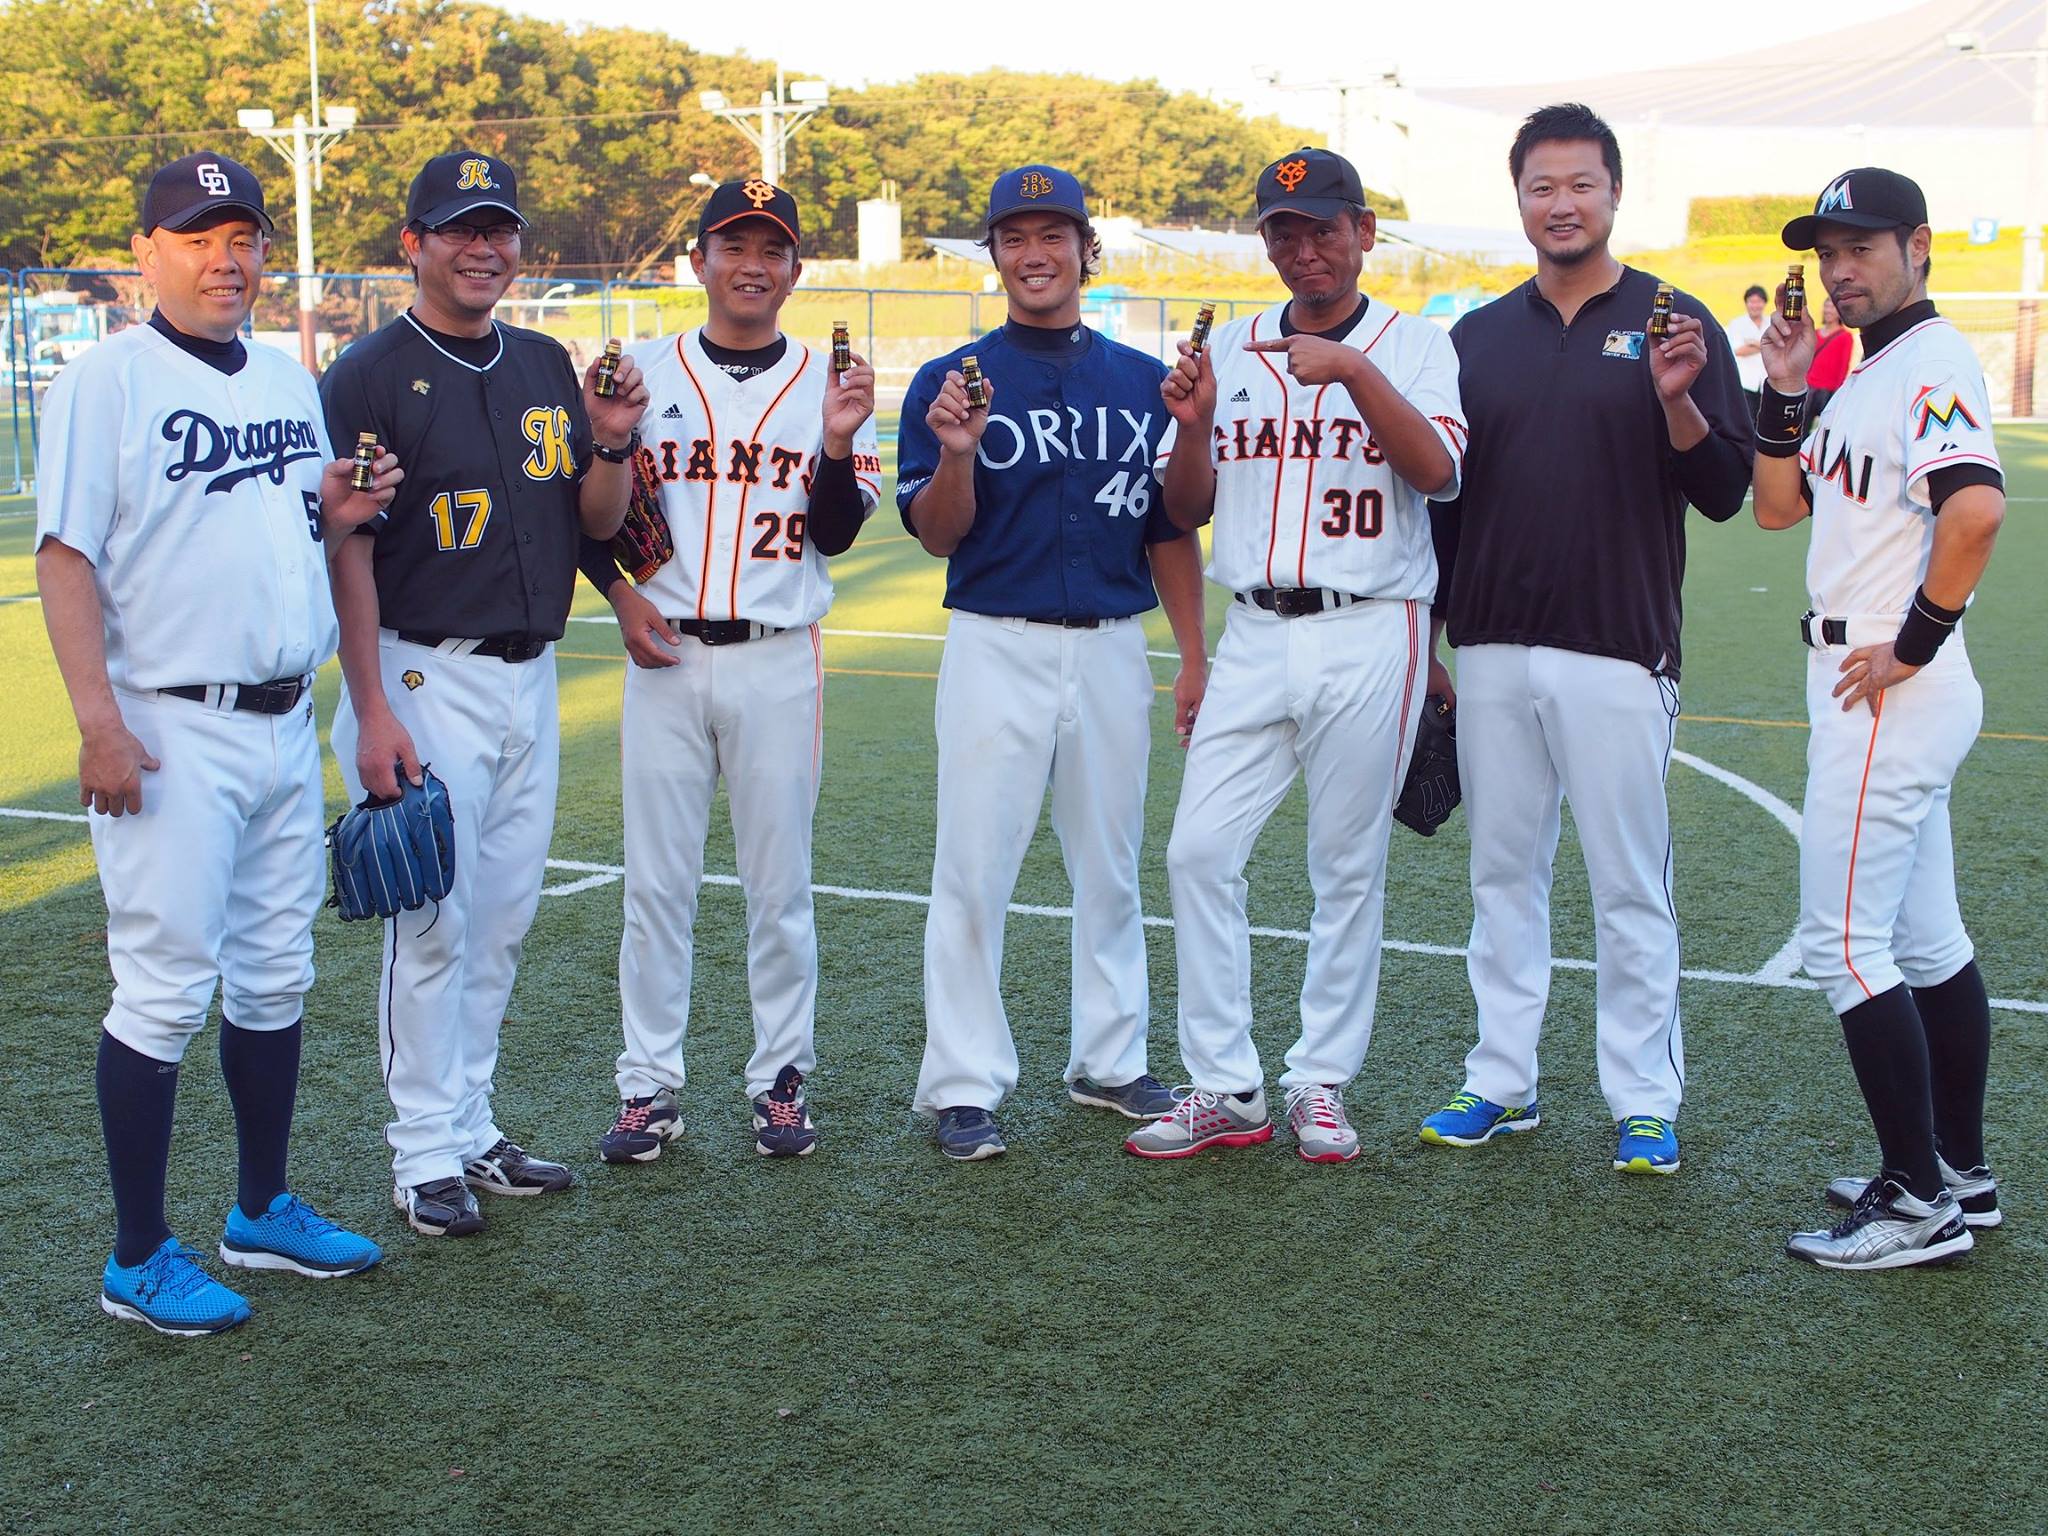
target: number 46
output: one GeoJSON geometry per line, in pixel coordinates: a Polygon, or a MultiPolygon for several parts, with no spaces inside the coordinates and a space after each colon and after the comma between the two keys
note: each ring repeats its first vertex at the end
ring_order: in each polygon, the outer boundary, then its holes
{"type": "Polygon", "coordinates": [[[1107,515],[1113,518],[1124,513],[1142,519],[1149,511],[1150,489],[1150,475],[1143,472],[1118,471],[1099,491],[1093,501],[1108,508],[1107,515]]]}

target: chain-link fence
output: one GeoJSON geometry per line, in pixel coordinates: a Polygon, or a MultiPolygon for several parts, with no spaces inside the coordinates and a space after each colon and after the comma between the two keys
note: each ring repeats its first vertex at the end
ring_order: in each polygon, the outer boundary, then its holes
{"type": "MultiPolygon", "coordinates": [[[[0,366],[7,415],[0,433],[0,488],[19,492],[32,483],[40,403],[60,370],[107,336],[148,319],[153,301],[138,271],[35,268],[0,276],[6,319],[0,366]]],[[[883,437],[892,437],[902,398],[919,366],[1001,325],[1006,311],[1001,293],[855,288],[799,288],[784,305],[780,324],[787,335],[826,348],[835,322],[846,322],[858,350],[877,370],[877,410],[883,437]]],[[[612,336],[636,342],[703,324],[708,309],[702,288],[663,283],[536,278],[516,280],[496,311],[503,322],[547,333],[568,348],[579,372],[612,336]]],[[[302,312],[297,274],[269,273],[245,331],[249,341],[301,356],[304,336],[322,369],[350,344],[387,324],[412,303],[413,282],[403,274],[322,274],[309,279],[311,306],[302,312]]],[[[1193,324],[1199,298],[1132,294],[1112,286],[1083,290],[1083,319],[1101,333],[1166,361],[1193,324]]],[[[1217,301],[1219,324],[1255,302],[1217,301]]]]}

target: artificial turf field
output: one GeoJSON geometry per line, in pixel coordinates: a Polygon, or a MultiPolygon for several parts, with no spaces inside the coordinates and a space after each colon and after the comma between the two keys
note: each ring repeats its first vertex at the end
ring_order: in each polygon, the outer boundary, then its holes
{"type": "MultiPolygon", "coordinates": [[[[1875,1146],[1825,1001],[1770,971],[1796,920],[1796,842],[1764,802],[1803,793],[1803,536],[1692,521],[1680,762],[1670,777],[1686,967],[1689,1085],[1676,1178],[1621,1178],[1594,1073],[1589,895],[1569,824],[1559,856],[1542,1130],[1467,1153],[1418,1145],[1415,1122],[1457,1088],[1472,1012],[1459,951],[1470,923],[1462,817],[1431,842],[1395,830],[1384,974],[1374,1046],[1348,1098],[1365,1154],[1339,1169],[1302,1165],[1288,1142],[1161,1166],[1119,1152],[1125,1123],[1063,1097],[1069,928],[1057,915],[1012,916],[1004,983],[1026,1075],[1003,1119],[1011,1153],[990,1164],[946,1165],[907,1108],[922,1043],[921,938],[933,831],[933,641],[830,632],[941,633],[940,572],[886,510],[835,568],[841,595],[827,626],[827,766],[815,837],[821,977],[816,1157],[785,1164],[754,1155],[739,1073],[750,1039],[730,830],[716,813],[702,906],[685,1134],[656,1164],[613,1170],[594,1157],[612,1108],[620,886],[587,867],[552,870],[505,1030],[497,1112],[513,1136],[576,1165],[580,1184],[555,1200],[489,1203],[478,1239],[416,1240],[392,1212],[373,1024],[375,936],[321,915],[293,1169],[294,1188],[388,1246],[381,1268],[335,1284],[233,1272],[256,1317],[222,1338],[176,1342],[104,1319],[94,1300],[111,1228],[91,1073],[107,993],[103,907],[82,825],[0,817],[0,958],[13,1190],[0,1205],[5,1291],[0,1527],[12,1530],[830,1531],[1439,1530],[2040,1530],[2048,1503],[2039,1427],[2044,1318],[2048,933],[2043,884],[2048,428],[2002,432],[2014,503],[1968,635],[1987,698],[1985,730],[1954,797],[1964,906],[1997,1010],[1988,1119],[2008,1220],[1954,1268],[1845,1277],[1784,1259],[1786,1232],[1823,1221],[1826,1178],[1873,1166],[1875,1146]]],[[[615,868],[621,860],[616,724],[622,654],[614,629],[577,623],[559,650],[565,732],[557,859],[615,868]]],[[[0,660],[10,680],[0,741],[0,807],[76,814],[74,731],[33,601],[0,602],[0,660]]],[[[1298,789],[1259,843],[1250,872],[1257,1008],[1260,1048],[1274,1069],[1292,1034],[1309,914],[1298,789]]],[[[208,1037],[184,1071],[169,1198],[173,1229],[209,1255],[234,1188],[231,1122],[208,1037]]],[[[1155,713],[1145,906],[1168,914],[1162,858],[1180,774],[1165,698],[1155,713]]],[[[1177,1078],[1171,930],[1152,928],[1154,1069],[1177,1078]]],[[[1055,840],[1042,827],[1014,899],[1057,909],[1068,900],[1055,840]]],[[[0,597],[32,594],[31,522],[0,519],[0,597]]]]}

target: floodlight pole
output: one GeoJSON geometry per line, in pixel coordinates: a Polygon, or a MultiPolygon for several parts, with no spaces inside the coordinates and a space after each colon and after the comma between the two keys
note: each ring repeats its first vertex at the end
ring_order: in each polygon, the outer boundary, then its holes
{"type": "Polygon", "coordinates": [[[761,178],[773,185],[781,185],[785,145],[797,130],[830,102],[821,82],[798,82],[799,96],[790,96],[781,66],[778,62],[774,91],[763,90],[757,107],[745,108],[728,104],[719,92],[704,92],[699,98],[704,110],[731,123],[755,145],[761,156],[761,178]],[[759,128],[748,120],[759,119],[759,128]]]}

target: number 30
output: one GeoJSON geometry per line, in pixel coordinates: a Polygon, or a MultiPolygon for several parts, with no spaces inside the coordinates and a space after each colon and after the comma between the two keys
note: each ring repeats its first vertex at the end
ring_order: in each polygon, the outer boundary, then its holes
{"type": "Polygon", "coordinates": [[[1320,524],[1322,533],[1333,538],[1340,538],[1352,533],[1367,539],[1379,537],[1383,528],[1383,495],[1376,489],[1361,490],[1356,496],[1354,517],[1354,500],[1352,492],[1343,488],[1333,488],[1325,492],[1324,500],[1331,512],[1320,524]]]}

